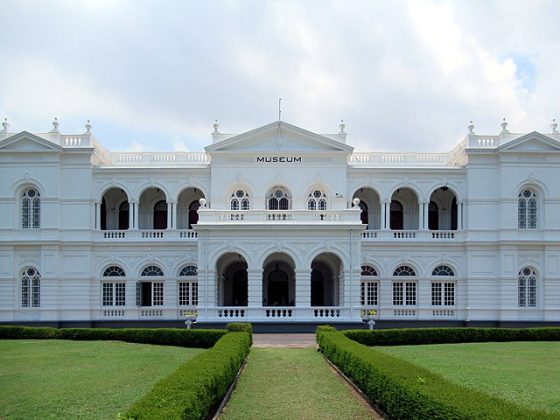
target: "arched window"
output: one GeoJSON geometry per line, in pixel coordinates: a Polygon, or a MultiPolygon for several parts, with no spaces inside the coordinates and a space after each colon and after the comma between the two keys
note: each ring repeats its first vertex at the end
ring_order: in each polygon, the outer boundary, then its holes
{"type": "Polygon", "coordinates": [[[40,273],[36,269],[32,267],[28,267],[23,270],[21,276],[21,289],[22,307],[40,307],[40,273]]]}
{"type": "Polygon", "coordinates": [[[537,307],[537,275],[534,269],[528,267],[524,267],[519,271],[518,278],[518,307],[537,307]]]}
{"type": "Polygon", "coordinates": [[[163,272],[159,267],[154,265],[150,265],[150,266],[145,267],[141,274],[142,277],[159,276],[164,276],[163,272]]]}
{"type": "Polygon", "coordinates": [[[198,271],[197,267],[193,265],[186,265],[180,270],[179,274],[180,280],[178,284],[178,302],[179,306],[194,306],[198,305],[198,280],[197,282],[198,271]]]}
{"type": "MultiPolygon", "coordinates": [[[[102,281],[102,306],[125,306],[126,298],[126,283],[123,281],[102,281]]],[[[125,273],[123,269],[117,266],[110,266],[104,271],[103,276],[104,278],[109,277],[124,277],[125,273]]]]}
{"type": "Polygon", "coordinates": [[[267,196],[267,202],[269,210],[289,210],[291,206],[291,198],[286,189],[282,187],[275,187],[267,196]]]}
{"type": "Polygon", "coordinates": [[[110,266],[104,271],[103,276],[104,277],[124,277],[125,273],[123,269],[117,266],[110,266]]]}
{"type": "Polygon", "coordinates": [[[319,190],[315,190],[309,194],[308,201],[308,210],[318,210],[323,211],[327,209],[327,202],[325,193],[319,190]]]}
{"type": "Polygon", "coordinates": [[[396,268],[394,272],[393,276],[416,276],[414,269],[409,266],[404,266],[404,265],[396,268]]]}
{"type": "Polygon", "coordinates": [[[432,273],[432,276],[453,276],[455,275],[453,269],[448,266],[444,265],[440,265],[440,266],[435,267],[432,273]]]}
{"type": "Polygon", "coordinates": [[[22,225],[21,225],[23,229],[33,229],[40,228],[40,209],[41,205],[39,192],[33,188],[29,188],[23,192],[22,201],[21,215],[22,225]]]}
{"type": "Polygon", "coordinates": [[[518,198],[518,228],[523,229],[537,229],[537,196],[535,192],[529,189],[524,189],[519,193],[518,198]]]}
{"type": "MultiPolygon", "coordinates": [[[[398,306],[403,305],[408,306],[412,306],[416,305],[417,300],[417,283],[414,281],[393,281],[393,304],[398,306]]],[[[392,276],[402,277],[405,276],[416,276],[415,271],[411,267],[403,265],[396,268],[392,276]]]]}
{"type": "MultiPolygon", "coordinates": [[[[432,281],[431,286],[432,302],[432,306],[455,306],[455,281],[432,281]]],[[[445,265],[438,265],[432,272],[432,276],[440,276],[449,277],[455,275],[453,269],[445,265]]]]}
{"type": "Polygon", "coordinates": [[[185,266],[180,270],[179,275],[180,277],[189,276],[196,276],[198,275],[198,271],[196,266],[192,265],[188,265],[186,266],[185,266]]]}
{"type": "Polygon", "coordinates": [[[368,265],[363,265],[361,268],[361,278],[362,276],[361,285],[361,306],[374,306],[378,305],[378,297],[379,285],[378,281],[374,280],[374,277],[377,277],[377,271],[372,267],[368,265]]]}
{"type": "Polygon", "coordinates": [[[230,209],[234,211],[243,210],[250,210],[250,205],[249,196],[246,191],[240,189],[231,194],[231,198],[230,205],[230,209]]]}

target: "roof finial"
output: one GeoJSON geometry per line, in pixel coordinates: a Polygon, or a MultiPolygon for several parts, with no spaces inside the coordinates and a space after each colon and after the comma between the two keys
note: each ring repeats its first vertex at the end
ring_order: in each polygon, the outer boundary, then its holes
{"type": "Polygon", "coordinates": [[[219,126],[217,118],[214,122],[213,126],[214,130],[213,134],[214,133],[219,133],[219,126]]]}
{"type": "Polygon", "coordinates": [[[474,134],[474,127],[475,127],[472,120],[471,120],[467,128],[468,128],[469,132],[469,134],[474,134]]]}
{"type": "Polygon", "coordinates": [[[507,123],[506,118],[504,117],[501,124],[500,124],[502,128],[501,134],[506,134],[511,133],[507,130],[508,122],[507,123]]]}
{"type": "Polygon", "coordinates": [[[7,133],[9,126],[8,119],[5,117],[2,123],[3,128],[3,132],[6,133],[7,133]]]}
{"type": "Polygon", "coordinates": [[[550,126],[552,130],[552,134],[555,135],[556,135],[560,134],[560,132],[557,130],[558,124],[556,121],[556,119],[553,119],[551,124],[550,126]]]}
{"type": "Polygon", "coordinates": [[[57,133],[59,132],[58,127],[59,127],[59,123],[57,119],[57,117],[55,117],[53,123],[52,121],[53,128],[51,132],[53,133],[57,133]]]}
{"type": "Polygon", "coordinates": [[[339,127],[340,130],[338,134],[346,134],[345,130],[344,132],[345,126],[345,124],[343,120],[341,118],[340,122],[339,127]]]}
{"type": "Polygon", "coordinates": [[[85,125],[86,130],[86,134],[90,134],[91,132],[92,124],[91,126],[90,120],[87,120],[86,124],[85,125]]]}

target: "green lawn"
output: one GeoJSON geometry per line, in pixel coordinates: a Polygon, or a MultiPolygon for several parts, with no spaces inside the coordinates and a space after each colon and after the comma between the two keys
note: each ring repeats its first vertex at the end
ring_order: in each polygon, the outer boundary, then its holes
{"type": "Polygon", "coordinates": [[[204,350],[162,346],[103,341],[31,340],[0,340],[0,418],[20,419],[41,418],[116,418],[118,412],[122,412],[136,400],[149,390],[154,383],[174,370],[185,361],[204,350]]]}
{"type": "Polygon", "coordinates": [[[405,346],[375,347],[377,349],[433,371],[453,382],[470,387],[509,401],[526,408],[549,411],[560,415],[560,342],[506,342],[504,343],[471,343],[405,346]]]}
{"type": "Polygon", "coordinates": [[[368,405],[354,394],[347,384],[335,374],[315,349],[253,348],[250,353],[247,365],[221,417],[222,420],[244,419],[372,419],[372,413],[368,405]]]}

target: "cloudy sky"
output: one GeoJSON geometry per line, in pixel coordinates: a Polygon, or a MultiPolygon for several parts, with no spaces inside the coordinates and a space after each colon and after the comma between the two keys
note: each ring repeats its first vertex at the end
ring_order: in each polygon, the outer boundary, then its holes
{"type": "Polygon", "coordinates": [[[81,133],[86,120],[91,119],[96,137],[110,150],[200,150],[211,141],[212,122],[218,119],[223,133],[240,133],[277,120],[278,97],[282,98],[283,120],[318,133],[337,133],[339,121],[344,118],[349,143],[362,151],[447,151],[464,137],[469,120],[474,120],[477,133],[498,134],[501,117],[507,117],[511,132],[548,131],[552,118],[560,117],[560,43],[560,1],[473,1],[347,1],[313,0],[301,1],[226,0],[222,1],[58,0],[0,0],[0,116],[9,118],[11,131],[49,132],[54,115],[60,119],[62,133],[81,133]]]}

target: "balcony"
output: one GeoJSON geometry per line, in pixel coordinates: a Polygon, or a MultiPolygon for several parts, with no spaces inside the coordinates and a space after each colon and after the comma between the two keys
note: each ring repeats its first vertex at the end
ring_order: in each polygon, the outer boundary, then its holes
{"type": "Polygon", "coordinates": [[[198,224],[203,225],[251,224],[261,225],[262,224],[292,224],[297,225],[301,224],[312,225],[357,225],[361,224],[360,215],[360,209],[351,209],[320,211],[300,210],[254,210],[238,211],[224,210],[200,209],[198,224]]]}
{"type": "Polygon", "coordinates": [[[178,230],[105,230],[95,231],[95,240],[98,241],[124,242],[145,241],[186,241],[196,241],[198,235],[195,230],[180,229],[178,230]]]}
{"type": "Polygon", "coordinates": [[[362,241],[413,241],[448,242],[459,242],[464,240],[464,231],[450,230],[367,230],[362,233],[362,241]]]}

